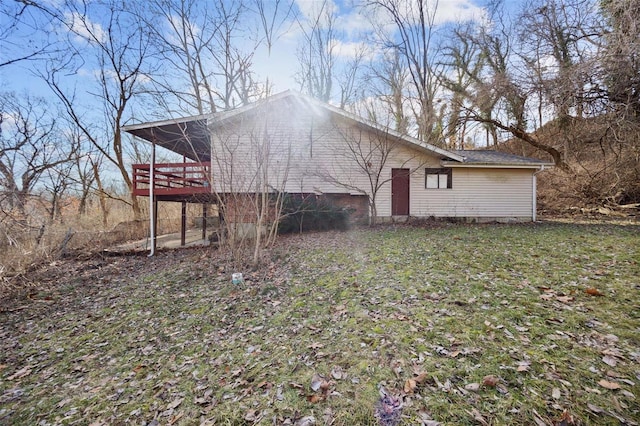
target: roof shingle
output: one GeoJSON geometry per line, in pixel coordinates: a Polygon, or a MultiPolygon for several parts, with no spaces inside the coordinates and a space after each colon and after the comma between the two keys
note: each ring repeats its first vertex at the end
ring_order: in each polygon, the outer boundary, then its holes
{"type": "Polygon", "coordinates": [[[456,150],[455,153],[464,157],[464,163],[476,164],[481,165],[481,164],[514,165],[550,165],[551,163],[547,161],[533,158],[520,156],[499,151],[485,150],[456,150]]]}

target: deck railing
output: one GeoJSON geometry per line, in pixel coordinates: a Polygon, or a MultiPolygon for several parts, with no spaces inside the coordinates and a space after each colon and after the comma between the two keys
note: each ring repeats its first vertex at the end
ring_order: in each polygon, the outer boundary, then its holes
{"type": "MultiPolygon", "coordinates": [[[[210,162],[203,162],[197,163],[156,163],[154,169],[154,195],[186,195],[208,193],[212,192],[210,182],[211,177],[210,162]]],[[[149,196],[149,191],[151,179],[150,164],[133,164],[133,191],[135,195],[142,196],[149,196]]]]}

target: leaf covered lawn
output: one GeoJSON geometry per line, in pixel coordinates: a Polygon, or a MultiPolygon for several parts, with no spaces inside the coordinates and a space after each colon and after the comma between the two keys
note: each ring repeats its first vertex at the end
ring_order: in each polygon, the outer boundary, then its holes
{"type": "Polygon", "coordinates": [[[640,231],[639,226],[550,224],[538,225],[442,225],[430,227],[393,227],[283,237],[269,253],[264,268],[244,272],[246,281],[240,286],[231,285],[231,269],[221,253],[211,249],[191,249],[160,253],[155,258],[119,257],[57,262],[34,274],[39,289],[19,298],[3,299],[0,315],[0,424],[102,424],[191,425],[205,424],[376,425],[395,421],[380,414],[389,400],[404,425],[523,424],[539,425],[638,424],[640,413],[640,231]]]}

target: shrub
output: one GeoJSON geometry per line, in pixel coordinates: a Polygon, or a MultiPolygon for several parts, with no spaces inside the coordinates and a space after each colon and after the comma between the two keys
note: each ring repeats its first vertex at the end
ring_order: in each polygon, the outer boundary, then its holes
{"type": "Polygon", "coordinates": [[[281,218],[278,229],[281,234],[316,230],[320,231],[335,230],[346,230],[348,226],[350,214],[349,210],[336,205],[325,197],[312,194],[285,194],[283,200],[283,205],[281,214],[281,218]]]}

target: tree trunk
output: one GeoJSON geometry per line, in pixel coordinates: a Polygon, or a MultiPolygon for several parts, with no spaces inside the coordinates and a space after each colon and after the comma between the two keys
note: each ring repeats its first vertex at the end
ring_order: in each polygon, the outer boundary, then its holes
{"type": "Polygon", "coordinates": [[[98,189],[98,193],[99,197],[101,210],[102,214],[102,222],[104,227],[108,226],[107,225],[108,215],[108,209],[106,201],[106,196],[104,190],[99,173],[98,167],[96,163],[92,161],[92,167],[94,175],[98,189]]]}

